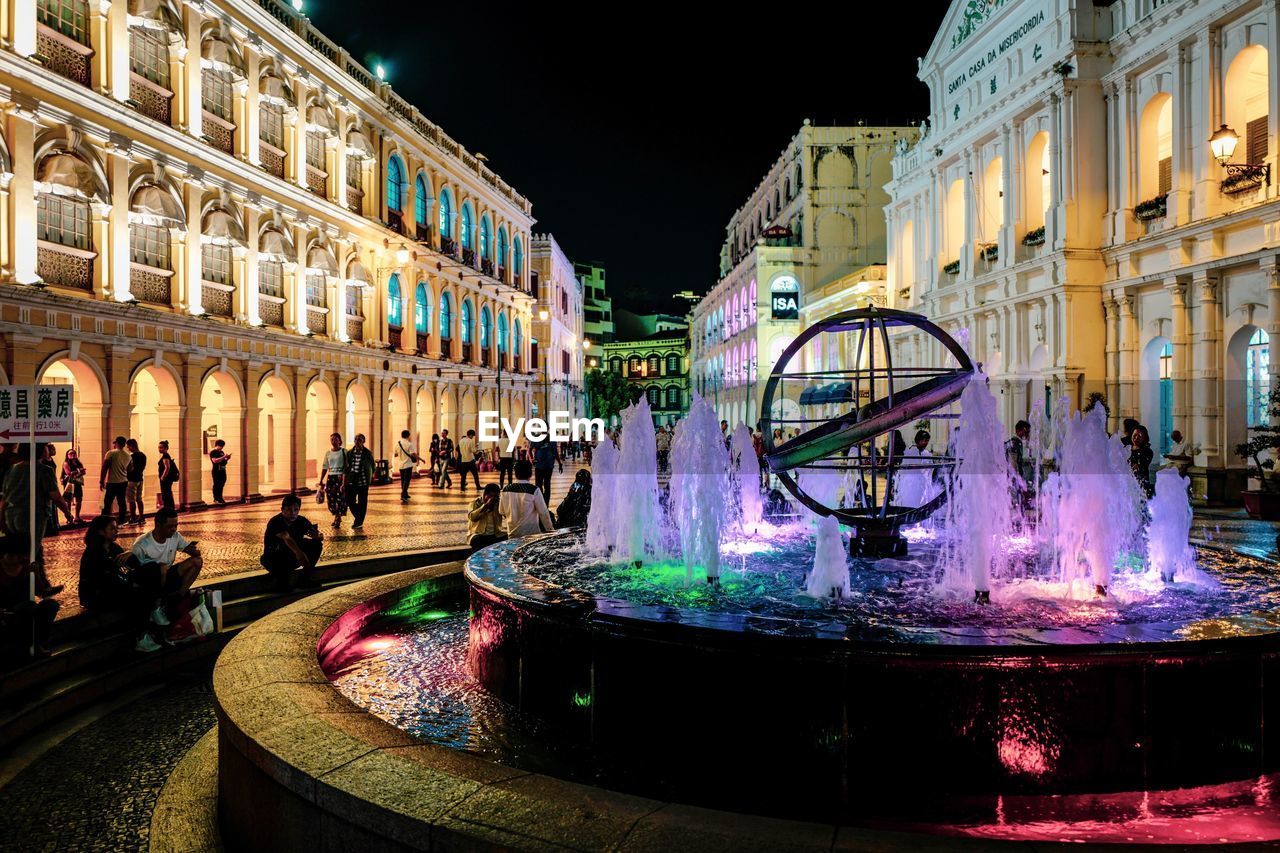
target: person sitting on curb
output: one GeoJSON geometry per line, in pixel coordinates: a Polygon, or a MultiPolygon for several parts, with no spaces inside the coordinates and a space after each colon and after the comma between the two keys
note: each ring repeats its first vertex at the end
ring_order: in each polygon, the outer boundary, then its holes
{"type": "Polygon", "coordinates": [[[500,495],[499,506],[503,532],[510,538],[534,534],[541,530],[550,531],[555,528],[541,491],[530,482],[534,468],[528,459],[522,459],[515,463],[514,470],[516,481],[503,489],[500,495]]]}
{"type": "Polygon", "coordinates": [[[592,480],[590,470],[583,468],[576,471],[575,480],[566,496],[558,506],[555,520],[557,528],[585,527],[590,510],[592,494],[592,480]]]}
{"type": "Polygon", "coordinates": [[[78,593],[82,607],[92,612],[119,610],[126,612],[136,639],[135,650],[142,652],[152,652],[162,647],[149,627],[149,617],[156,608],[162,589],[161,567],[155,563],[141,564],[132,553],[123,549],[117,542],[119,527],[117,520],[108,514],[92,519],[84,537],[85,549],[80,561],[78,593]]]}
{"type": "Polygon", "coordinates": [[[50,632],[60,606],[58,602],[49,597],[35,602],[29,600],[30,577],[34,569],[29,559],[30,539],[24,534],[12,533],[0,539],[0,662],[6,664],[31,657],[34,638],[34,657],[47,657],[50,653],[48,647],[50,632]]]}
{"type": "Polygon", "coordinates": [[[300,514],[302,500],[296,495],[290,493],[281,500],[281,512],[269,520],[264,535],[264,552],[259,561],[273,577],[279,591],[290,591],[293,586],[293,571],[298,568],[302,574],[296,586],[303,589],[317,589],[321,585],[312,578],[323,547],[323,536],[316,525],[300,514]]]}
{"type": "Polygon", "coordinates": [[[473,552],[506,538],[501,529],[501,520],[499,510],[499,498],[501,489],[497,484],[489,483],[484,486],[482,495],[472,502],[468,515],[468,528],[469,546],[473,552]]]}
{"type": "Polygon", "coordinates": [[[168,626],[174,613],[170,613],[174,606],[191,588],[202,568],[203,562],[196,542],[186,540],[178,531],[178,515],[174,509],[162,508],[154,514],[152,530],[135,540],[130,550],[142,567],[152,562],[160,566],[161,590],[164,601],[152,614],[152,621],[161,626],[168,626]],[[178,553],[186,555],[184,560],[178,561],[178,553]]]}

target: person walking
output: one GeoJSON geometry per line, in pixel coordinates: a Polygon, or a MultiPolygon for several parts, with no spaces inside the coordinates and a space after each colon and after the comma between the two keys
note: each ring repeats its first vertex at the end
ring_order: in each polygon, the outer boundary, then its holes
{"type": "Polygon", "coordinates": [[[86,470],[75,449],[68,449],[65,454],[61,477],[61,483],[64,489],[63,494],[65,500],[74,506],[74,518],[68,517],[68,520],[76,524],[83,523],[82,515],[83,489],[86,470]]]}
{"type": "Polygon", "coordinates": [[[368,492],[374,471],[373,454],[365,447],[365,435],[357,434],[353,441],[353,447],[348,451],[345,470],[345,478],[346,500],[352,511],[354,532],[362,530],[367,511],[368,492]]]}
{"type": "Polygon", "coordinates": [[[515,459],[513,450],[505,437],[500,436],[497,442],[498,468],[499,478],[499,488],[508,483],[515,482],[513,474],[515,459]]]}
{"type": "MultiPolygon", "coordinates": [[[[59,468],[56,458],[56,447],[51,443],[43,445],[43,452],[41,457],[38,461],[43,466],[57,479],[59,468]]],[[[59,507],[50,501],[47,508],[48,518],[45,532],[45,536],[56,535],[59,531],[60,527],[58,519],[59,507]]],[[[72,520],[68,506],[62,510],[68,523],[72,520]]],[[[65,494],[62,500],[66,501],[65,494]]]]}
{"type": "Polygon", "coordinates": [[[440,435],[433,433],[431,439],[429,450],[429,475],[433,485],[437,484],[439,476],[437,468],[440,451],[440,435]]]}
{"type": "Polygon", "coordinates": [[[544,505],[550,504],[552,471],[556,461],[556,455],[555,445],[548,439],[544,439],[534,448],[533,461],[536,485],[542,492],[544,505]]]}
{"type": "Polygon", "coordinates": [[[518,460],[514,467],[516,481],[502,489],[499,500],[499,512],[502,523],[502,529],[508,539],[552,530],[554,526],[541,491],[530,480],[534,469],[528,460],[518,460]]]}
{"type": "Polygon", "coordinates": [[[17,445],[21,460],[11,466],[5,475],[0,496],[0,515],[9,534],[35,538],[36,560],[34,567],[36,578],[36,593],[42,597],[53,597],[63,590],[63,585],[51,585],[44,567],[42,541],[48,522],[50,502],[65,511],[69,508],[58,487],[57,476],[46,466],[38,461],[44,453],[44,445],[37,445],[37,463],[35,467],[35,530],[31,529],[31,468],[25,445],[17,445]]]}
{"type": "Polygon", "coordinates": [[[452,484],[450,469],[454,448],[453,442],[447,429],[443,429],[440,438],[438,460],[437,488],[451,488],[452,484]]]}
{"type": "Polygon", "coordinates": [[[220,505],[225,505],[224,490],[227,480],[227,467],[232,455],[225,452],[225,440],[217,439],[208,454],[212,468],[213,500],[220,505]]]}
{"type": "Polygon", "coordinates": [[[476,463],[477,453],[477,444],[474,430],[469,429],[463,437],[459,440],[457,445],[460,461],[459,465],[461,484],[461,489],[464,493],[467,488],[467,479],[468,472],[472,475],[477,491],[481,488],[478,477],[478,468],[476,463]]]}
{"type": "Polygon", "coordinates": [[[128,508],[128,524],[140,524],[144,522],[145,510],[142,503],[143,482],[147,463],[147,455],[142,452],[136,439],[130,438],[127,443],[130,459],[127,475],[127,483],[126,496],[128,508]]]}
{"type": "Polygon", "coordinates": [[[177,511],[173,495],[174,484],[178,482],[180,475],[179,469],[169,453],[169,444],[168,440],[162,440],[158,446],[160,457],[158,464],[158,470],[161,496],[162,508],[177,511]]]}
{"type": "Polygon", "coordinates": [[[1138,424],[1129,432],[1130,444],[1130,452],[1129,461],[1132,472],[1144,491],[1146,497],[1150,498],[1153,493],[1153,488],[1150,482],[1150,468],[1154,456],[1154,452],[1150,445],[1149,434],[1145,426],[1138,424]]]}
{"type": "Polygon", "coordinates": [[[324,494],[328,511],[333,517],[331,527],[337,529],[341,527],[342,518],[346,515],[345,475],[347,460],[347,453],[342,444],[342,436],[336,432],[330,435],[331,448],[325,455],[321,464],[321,474],[317,489],[324,494]]]}
{"type": "Polygon", "coordinates": [[[264,533],[264,551],[259,561],[274,579],[278,591],[290,591],[294,585],[294,569],[301,571],[297,586],[304,589],[316,589],[321,585],[312,578],[323,547],[323,536],[316,525],[301,515],[301,500],[297,495],[289,494],[282,499],[281,512],[269,520],[264,533]]]}
{"type": "Polygon", "coordinates": [[[664,427],[659,427],[655,436],[655,440],[657,456],[657,471],[664,472],[668,470],[668,464],[671,439],[670,435],[664,427]]]}
{"type": "Polygon", "coordinates": [[[121,524],[125,523],[127,518],[127,497],[128,471],[131,460],[130,453],[126,450],[127,440],[122,436],[117,436],[113,442],[113,448],[104,455],[100,479],[100,489],[105,493],[102,514],[110,514],[112,502],[118,503],[117,521],[121,524]]]}
{"type": "Polygon", "coordinates": [[[396,453],[399,460],[399,475],[401,487],[401,504],[408,503],[410,499],[409,489],[414,471],[414,467],[419,461],[419,455],[416,447],[410,439],[410,431],[406,429],[401,431],[401,436],[397,443],[396,453]]]}

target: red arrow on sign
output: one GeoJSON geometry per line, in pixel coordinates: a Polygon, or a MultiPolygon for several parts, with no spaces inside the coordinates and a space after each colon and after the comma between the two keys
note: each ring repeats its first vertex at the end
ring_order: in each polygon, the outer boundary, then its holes
{"type": "Polygon", "coordinates": [[[34,435],[34,437],[59,437],[68,434],[64,431],[37,431],[33,433],[26,431],[12,432],[7,429],[0,431],[0,438],[8,439],[11,438],[25,438],[34,435]]]}

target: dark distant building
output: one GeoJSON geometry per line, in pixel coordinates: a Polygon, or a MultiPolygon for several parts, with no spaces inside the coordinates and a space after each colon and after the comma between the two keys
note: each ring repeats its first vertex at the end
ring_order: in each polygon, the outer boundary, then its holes
{"type": "Polygon", "coordinates": [[[620,340],[635,340],[649,336],[657,332],[667,332],[688,330],[688,322],[686,318],[676,315],[660,313],[640,314],[621,308],[614,312],[615,337],[620,340]]]}
{"type": "Polygon", "coordinates": [[[592,263],[575,263],[574,268],[576,276],[581,283],[584,302],[583,334],[590,340],[605,343],[615,340],[615,327],[611,299],[606,293],[605,274],[604,268],[592,263]]]}
{"type": "Polygon", "coordinates": [[[655,425],[673,424],[687,412],[689,403],[689,339],[686,329],[671,331],[660,331],[636,340],[611,342],[603,346],[601,368],[621,375],[630,382],[642,387],[648,398],[655,425]]]}

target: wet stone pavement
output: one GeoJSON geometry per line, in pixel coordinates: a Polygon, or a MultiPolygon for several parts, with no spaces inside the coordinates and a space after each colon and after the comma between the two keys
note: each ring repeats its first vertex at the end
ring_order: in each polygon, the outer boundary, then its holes
{"type": "MultiPolygon", "coordinates": [[[[303,496],[302,514],[318,525],[326,537],[322,561],[376,554],[457,546],[466,542],[466,514],[477,494],[473,484],[463,491],[455,474],[453,488],[436,490],[426,478],[413,481],[410,504],[400,504],[398,483],[370,488],[368,511],[362,533],[352,532],[350,512],[337,532],[329,526],[332,518],[313,496],[303,496]]],[[[179,515],[179,531],[187,540],[198,541],[205,561],[200,578],[207,579],[261,569],[257,560],[262,552],[262,536],[268,520],[279,512],[280,495],[256,504],[237,504],[179,515]]],[[[80,612],[77,593],[79,562],[83,549],[83,527],[44,539],[47,570],[52,583],[67,585],[58,599],[62,604],[59,619],[80,612]]],[[[563,473],[553,473],[551,508],[553,512],[566,493],[579,466],[566,462],[563,473]]],[[[126,547],[152,527],[150,519],[144,524],[122,527],[119,543],[126,547]]],[[[497,472],[479,474],[481,485],[497,481],[497,472]]]]}
{"type": "Polygon", "coordinates": [[[215,724],[209,662],[175,674],[158,689],[101,717],[62,741],[0,789],[0,814],[5,815],[0,833],[0,851],[147,851],[154,804],[168,777],[182,756],[215,724]]]}

